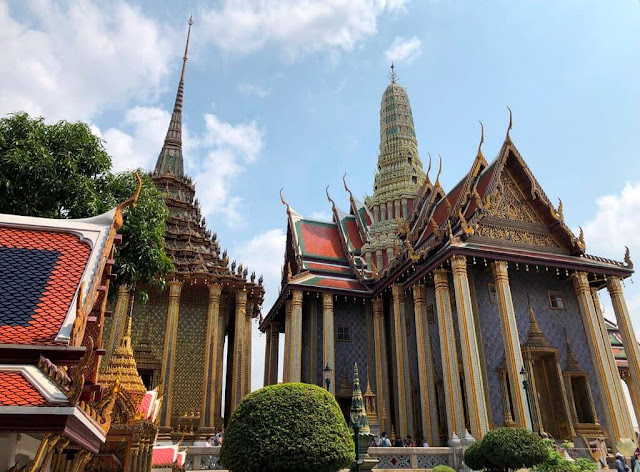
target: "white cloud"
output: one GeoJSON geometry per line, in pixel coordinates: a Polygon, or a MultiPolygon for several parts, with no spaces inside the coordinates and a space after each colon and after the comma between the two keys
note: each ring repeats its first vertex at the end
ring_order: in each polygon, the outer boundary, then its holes
{"type": "Polygon", "coordinates": [[[203,30],[209,32],[209,39],[224,51],[245,53],[254,52],[268,45],[274,45],[282,49],[288,58],[293,59],[302,53],[348,51],[352,49],[356,43],[376,33],[378,16],[385,12],[404,10],[406,0],[222,0],[220,6],[201,12],[203,30]]]}
{"type": "Polygon", "coordinates": [[[186,159],[185,163],[187,170],[196,180],[198,193],[205,215],[220,214],[226,216],[226,224],[233,225],[239,223],[242,219],[239,208],[242,202],[239,197],[231,195],[231,186],[237,176],[245,171],[246,167],[255,161],[264,144],[264,133],[255,122],[243,123],[235,125],[222,121],[214,114],[205,114],[205,132],[203,136],[193,138],[192,149],[206,149],[207,153],[206,157],[198,159],[186,159]]]}
{"type": "MultiPolygon", "coordinates": [[[[159,153],[169,124],[171,114],[167,111],[156,107],[134,107],[126,112],[124,121],[119,128],[110,128],[101,133],[95,126],[94,131],[104,139],[106,150],[112,157],[114,171],[118,172],[123,170],[137,168],[152,169],[159,153]],[[130,130],[130,134],[122,130],[130,130]]],[[[186,134],[183,124],[183,136],[186,134]]]]}
{"type": "MultiPolygon", "coordinates": [[[[286,241],[286,236],[283,230],[278,228],[265,231],[257,235],[248,242],[238,245],[231,253],[251,271],[264,275],[264,284],[266,292],[266,297],[262,307],[264,315],[270,309],[277,297],[281,278],[281,267],[286,241]]],[[[252,349],[252,389],[262,388],[265,356],[265,336],[260,333],[254,323],[252,349]]]]}
{"type": "Polygon", "coordinates": [[[20,110],[51,119],[89,120],[108,105],[125,102],[132,97],[149,96],[155,94],[168,71],[168,63],[175,58],[171,55],[174,32],[157,24],[137,8],[123,1],[98,3],[90,0],[70,0],[62,2],[47,0],[25,2],[30,18],[29,23],[22,23],[13,17],[8,3],[0,0],[0,48],[3,52],[0,64],[0,115],[20,110]]]}
{"type": "Polygon", "coordinates": [[[389,48],[385,52],[385,58],[388,63],[393,62],[398,63],[403,62],[409,64],[422,53],[422,47],[421,40],[416,36],[407,39],[399,36],[397,36],[389,48]]]}
{"type": "MultiPolygon", "coordinates": [[[[640,182],[636,183],[627,183],[619,194],[601,196],[596,201],[596,212],[594,218],[590,220],[583,226],[588,253],[609,258],[620,261],[623,257],[625,245],[629,247],[632,259],[640,264],[640,221],[636,218],[640,210],[640,182]]],[[[625,281],[625,296],[631,316],[636,327],[640,327],[640,292],[637,281],[633,283],[625,281]]],[[[604,306],[605,317],[615,322],[615,317],[609,297],[605,290],[600,290],[600,296],[604,306]]]]}
{"type": "Polygon", "coordinates": [[[263,98],[269,95],[270,92],[271,91],[257,84],[252,83],[248,82],[242,82],[237,85],[237,89],[242,95],[249,96],[253,95],[258,97],[263,98]]]}
{"type": "Polygon", "coordinates": [[[309,216],[310,219],[322,221],[332,221],[333,219],[332,215],[330,212],[326,211],[313,211],[309,216]]]}

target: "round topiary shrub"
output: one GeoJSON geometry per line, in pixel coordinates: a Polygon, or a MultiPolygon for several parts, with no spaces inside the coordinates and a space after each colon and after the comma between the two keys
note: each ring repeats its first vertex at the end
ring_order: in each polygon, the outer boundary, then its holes
{"type": "Polygon", "coordinates": [[[454,472],[456,471],[452,468],[448,466],[442,465],[438,465],[432,469],[432,472],[454,472]]]}
{"type": "Polygon", "coordinates": [[[232,472],[272,472],[289,471],[334,472],[349,466],[355,458],[354,443],[335,398],[325,390],[313,385],[298,383],[288,383],[265,387],[246,396],[238,406],[230,419],[226,429],[220,457],[221,464],[232,472]]]}
{"type": "Polygon", "coordinates": [[[465,463],[474,470],[501,471],[507,472],[525,468],[529,468],[546,461],[549,457],[549,451],[543,440],[534,432],[518,428],[499,428],[488,432],[480,442],[471,446],[465,454],[465,463]]]}

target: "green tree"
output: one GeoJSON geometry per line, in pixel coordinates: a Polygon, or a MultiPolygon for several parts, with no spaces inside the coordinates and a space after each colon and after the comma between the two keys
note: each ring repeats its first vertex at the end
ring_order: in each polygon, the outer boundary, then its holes
{"type": "Polygon", "coordinates": [[[524,468],[529,468],[542,463],[549,458],[549,451],[543,440],[534,432],[518,428],[498,428],[488,432],[480,442],[466,450],[464,459],[466,464],[475,469],[481,469],[492,472],[509,472],[524,468]]]}
{"type": "Polygon", "coordinates": [[[246,396],[235,410],[227,426],[221,452],[221,464],[232,472],[280,472],[284,471],[335,472],[349,466],[355,458],[354,444],[338,404],[332,395],[318,386],[298,383],[288,383],[265,387],[246,396]]]}
{"type": "MultiPolygon", "coordinates": [[[[61,121],[53,124],[46,124],[43,118],[32,118],[21,112],[0,119],[0,213],[6,213],[53,218],[82,218],[98,215],[116,206],[134,193],[137,183],[133,172],[111,173],[111,159],[105,150],[102,140],[94,135],[86,123],[61,121]]],[[[123,244],[117,249],[116,262],[117,283],[135,287],[139,283],[163,283],[163,276],[173,268],[165,252],[163,236],[168,213],[163,194],[157,189],[147,174],[138,169],[143,185],[137,205],[124,211],[123,244]]]]}

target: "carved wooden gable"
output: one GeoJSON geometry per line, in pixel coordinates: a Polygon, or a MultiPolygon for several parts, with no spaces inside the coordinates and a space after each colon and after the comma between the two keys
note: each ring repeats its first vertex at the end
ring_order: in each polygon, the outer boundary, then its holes
{"type": "Polygon", "coordinates": [[[471,239],[473,241],[510,246],[541,249],[547,252],[564,253],[569,253],[569,249],[558,243],[547,225],[535,210],[529,195],[524,193],[514,178],[506,168],[501,171],[499,187],[490,208],[486,210],[485,216],[480,220],[478,229],[471,239]]]}

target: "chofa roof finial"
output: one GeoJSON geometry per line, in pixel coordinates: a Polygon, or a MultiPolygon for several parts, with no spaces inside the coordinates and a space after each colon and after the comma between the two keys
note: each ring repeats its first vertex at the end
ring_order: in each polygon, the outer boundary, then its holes
{"type": "Polygon", "coordinates": [[[430,178],[429,175],[431,169],[432,163],[432,157],[429,152],[428,155],[429,159],[428,168],[426,174],[426,180],[429,185],[431,184],[430,178]]]}
{"type": "Polygon", "coordinates": [[[327,185],[325,190],[328,201],[332,204],[332,208],[335,212],[336,209],[336,206],[334,201],[333,200],[330,196],[328,191],[329,185],[327,185]]]}
{"type": "Polygon", "coordinates": [[[482,145],[484,142],[484,129],[483,124],[480,120],[479,122],[481,127],[481,137],[478,148],[477,155],[478,157],[483,156],[481,149],[482,145]]]}
{"type": "Polygon", "coordinates": [[[436,187],[440,186],[439,180],[442,169],[442,158],[440,154],[438,154],[439,160],[439,168],[434,187],[436,187]]]}
{"type": "Polygon", "coordinates": [[[508,105],[507,107],[509,111],[509,124],[506,136],[506,140],[510,142],[511,141],[510,134],[510,130],[511,130],[513,126],[512,115],[512,111],[508,105]]]}
{"type": "Polygon", "coordinates": [[[286,206],[288,216],[289,215],[290,215],[291,210],[290,206],[283,196],[283,188],[281,188],[280,191],[280,196],[282,204],[286,206]]]}

